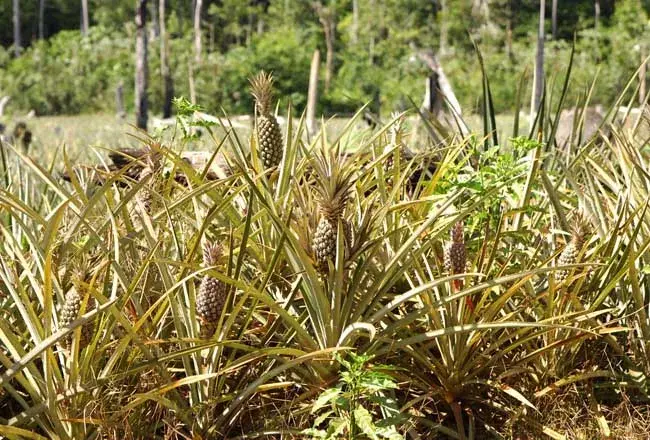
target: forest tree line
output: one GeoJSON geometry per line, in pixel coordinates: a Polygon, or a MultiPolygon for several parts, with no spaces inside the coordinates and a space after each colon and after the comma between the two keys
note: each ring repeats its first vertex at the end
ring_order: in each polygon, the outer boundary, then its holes
{"type": "MultiPolygon", "coordinates": [[[[474,48],[475,41],[484,56],[497,110],[505,113],[513,107],[519,80],[532,81],[540,2],[519,0],[322,0],[318,1],[272,0],[113,0],[0,0],[0,95],[11,95],[13,109],[35,110],[37,114],[77,113],[115,110],[115,90],[122,88],[129,111],[134,105],[138,7],[142,8],[147,51],[149,108],[156,114],[169,114],[170,96],[184,96],[214,112],[222,108],[231,113],[249,112],[253,105],[246,79],[260,68],[275,72],[281,106],[289,100],[301,111],[306,104],[310,63],[314,50],[320,50],[322,63],[320,110],[328,114],[350,113],[368,101],[377,113],[406,108],[422,96],[427,68],[414,60],[414,47],[435,51],[466,113],[479,110],[482,81],[474,48]]],[[[588,92],[597,76],[591,99],[595,103],[608,101],[620,92],[648,52],[649,0],[546,0],[545,16],[548,88],[561,84],[575,36],[576,55],[571,99],[575,101],[588,92]]]]}

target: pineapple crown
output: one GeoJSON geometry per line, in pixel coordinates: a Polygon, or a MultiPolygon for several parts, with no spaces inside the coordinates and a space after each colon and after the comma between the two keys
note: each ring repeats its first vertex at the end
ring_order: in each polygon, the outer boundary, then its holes
{"type": "Polygon", "coordinates": [[[72,271],[72,283],[79,288],[83,287],[83,285],[88,283],[92,277],[92,273],[91,268],[96,262],[97,258],[92,256],[86,255],[81,260],[78,265],[72,271]]]}
{"type": "Polygon", "coordinates": [[[348,162],[343,160],[341,156],[336,150],[330,150],[329,154],[325,152],[316,155],[313,165],[317,175],[316,189],[319,208],[322,215],[330,219],[334,219],[341,216],[350,197],[350,192],[354,182],[354,167],[348,162]]]}
{"type": "Polygon", "coordinates": [[[450,233],[453,243],[464,243],[464,225],[462,220],[457,222],[456,222],[454,226],[452,228],[450,233]]]}
{"type": "Polygon", "coordinates": [[[251,87],[251,92],[256,102],[257,111],[262,115],[266,115],[270,114],[271,102],[273,98],[273,87],[274,79],[271,73],[266,73],[265,71],[261,71],[255,76],[249,80],[251,87]]]}
{"type": "Polygon", "coordinates": [[[582,212],[578,212],[574,214],[572,221],[573,221],[573,224],[571,227],[571,241],[576,244],[580,244],[584,243],[588,235],[590,235],[592,231],[591,225],[587,216],[582,212]]]}
{"type": "Polygon", "coordinates": [[[223,254],[223,247],[220,243],[216,241],[210,242],[211,241],[206,241],[203,246],[203,262],[206,267],[218,265],[217,264],[223,254]]]}

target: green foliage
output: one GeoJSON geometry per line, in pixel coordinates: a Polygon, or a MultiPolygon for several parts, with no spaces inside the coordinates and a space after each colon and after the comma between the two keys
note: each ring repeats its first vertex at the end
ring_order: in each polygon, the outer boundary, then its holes
{"type": "MultiPolygon", "coordinates": [[[[482,4],[490,9],[474,9],[470,3],[449,2],[445,11],[438,3],[409,0],[384,0],[380,9],[369,0],[358,0],[358,24],[353,15],[351,1],[331,3],[335,19],[334,74],[330,89],[325,91],[321,80],[319,107],[325,114],[350,113],[370,101],[372,110],[383,113],[408,108],[411,100],[418,102],[424,91],[425,67],[414,61],[411,44],[436,51],[466,115],[481,112],[481,79],[471,40],[479,43],[491,81],[496,113],[511,113],[521,76],[532,81],[532,71],[526,68],[534,57],[538,7],[527,2],[495,0],[482,4]],[[441,48],[441,34],[446,33],[447,47],[441,48]]],[[[14,97],[12,108],[46,114],[110,111],[114,108],[114,92],[117,82],[124,81],[126,106],[132,107],[133,49],[133,3],[123,0],[112,2],[89,2],[94,30],[86,41],[78,34],[79,2],[47,1],[48,41],[32,41],[20,60],[0,53],[0,90],[14,97]],[[49,21],[59,15],[63,33],[49,21]]],[[[281,107],[289,101],[301,112],[305,106],[311,55],[318,48],[324,61],[326,50],[323,27],[311,2],[244,2],[232,0],[223,2],[204,2],[203,21],[204,53],[202,65],[192,65],[197,98],[208,111],[218,113],[222,107],[232,114],[250,113],[252,106],[245,79],[260,69],[276,72],[281,107]]],[[[546,70],[549,88],[560,88],[575,33],[576,37],[573,83],[566,100],[565,107],[581,101],[598,75],[591,97],[592,104],[612,102],[640,62],[641,36],[648,32],[647,6],[641,0],[601,1],[601,19],[598,29],[594,29],[592,1],[585,0],[559,5],[559,40],[547,42],[546,70]]],[[[193,12],[186,1],[167,1],[167,27],[171,43],[170,60],[176,95],[189,96],[189,66],[194,63],[192,26],[193,12]]],[[[156,114],[162,107],[163,88],[160,75],[159,40],[149,39],[149,108],[156,114]]],[[[11,30],[11,0],[1,0],[0,5],[0,29],[11,30]]],[[[37,18],[36,1],[25,6],[23,20],[33,28],[37,18]]],[[[12,36],[0,34],[0,40],[9,46],[12,36]]],[[[155,2],[150,2],[149,17],[153,16],[155,2]]]]}
{"type": "Polygon", "coordinates": [[[133,66],[131,41],[118,34],[95,26],[87,38],[83,39],[78,31],[62,31],[53,38],[35,43],[22,56],[7,63],[0,77],[0,89],[9,94],[18,108],[33,109],[39,114],[77,113],[90,111],[95,112],[114,108],[114,99],[115,88],[120,81],[125,83],[126,101],[130,102],[129,98],[130,82],[124,78],[131,78],[133,66]]]}
{"type": "MultiPolygon", "coordinates": [[[[582,405],[625,404],[628,395],[648,402],[649,281],[650,216],[647,207],[648,160],[641,148],[648,136],[639,130],[616,129],[609,139],[600,132],[581,149],[549,150],[557,96],[551,96],[533,137],[519,137],[499,143],[402,113],[370,135],[356,129],[357,114],[345,127],[309,134],[288,107],[283,158],[279,168],[268,173],[258,161],[256,136],[199,117],[201,107],[181,97],[176,100],[180,136],[161,139],[135,134],[151,157],[108,172],[102,147],[91,150],[103,163],[78,167],[64,150],[55,154],[50,144],[39,145],[31,158],[3,143],[0,200],[0,292],[0,436],[18,436],[30,431],[49,438],[235,438],[271,435],[395,439],[407,430],[422,436],[462,438],[516,437],[515,427],[535,438],[568,434],[576,423],[563,427],[544,406],[549,400],[567,412],[572,402],[561,398],[567,387],[576,387],[582,405]],[[325,184],[313,169],[314,156],[350,151],[339,171],[351,177],[349,202],[342,215],[352,232],[347,240],[341,223],[336,240],[336,254],[325,271],[318,271],[311,242],[319,220],[316,186],[325,184]],[[197,287],[207,272],[228,287],[225,309],[212,336],[204,340],[196,313],[197,287]],[[573,211],[583,211],[594,232],[571,264],[554,262],[564,248],[573,211]],[[73,285],[96,304],[68,325],[61,325],[60,308],[73,285]],[[450,228],[461,224],[463,273],[450,273],[446,264],[450,228]],[[201,243],[207,240],[224,244],[224,266],[207,268],[201,262],[201,243]],[[402,146],[418,152],[423,144],[434,150],[403,158],[389,136],[395,123],[405,128],[402,146]],[[210,152],[186,151],[190,131],[200,125],[210,152]],[[73,274],[84,264],[91,270],[87,278],[73,284],[73,274]],[[81,328],[94,329],[88,345],[80,344],[81,328]],[[60,346],[72,336],[70,351],[60,346]],[[593,356],[595,348],[609,357],[593,356]]],[[[586,438],[598,438],[606,418],[588,415],[586,438]]]]}
{"type": "Polygon", "coordinates": [[[374,439],[402,440],[404,438],[395,427],[405,419],[400,413],[392,392],[398,386],[395,380],[389,373],[395,368],[385,365],[370,364],[372,356],[349,353],[348,360],[337,354],[334,359],[341,365],[340,382],[337,386],[324,390],[312,405],[311,414],[319,414],[314,423],[314,428],[305,429],[302,433],[316,439],[335,440],[343,437],[351,439],[363,438],[374,439]],[[319,429],[322,424],[327,429],[319,429]]]}

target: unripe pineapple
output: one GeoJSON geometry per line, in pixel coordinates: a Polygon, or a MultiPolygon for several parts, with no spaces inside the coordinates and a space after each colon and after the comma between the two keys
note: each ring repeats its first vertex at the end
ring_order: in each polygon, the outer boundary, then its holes
{"type": "MultiPolygon", "coordinates": [[[[464,226],[462,221],[458,221],[451,230],[451,243],[445,248],[445,267],[450,275],[462,274],[462,273],[466,272],[467,262],[467,253],[464,238],[464,226]]],[[[463,287],[463,281],[459,279],[453,280],[453,286],[456,291],[460,291],[463,287]]],[[[470,296],[466,296],[466,304],[470,311],[474,311],[474,302],[470,296]]]]}
{"type": "MultiPolygon", "coordinates": [[[[94,302],[92,296],[88,299],[85,310],[81,310],[83,299],[78,290],[82,285],[76,281],[75,284],[68,292],[65,297],[65,301],[61,309],[59,324],[60,328],[68,326],[86,312],[93,306],[94,302]]],[[[85,323],[81,329],[81,335],[78,347],[82,348],[86,346],[92,337],[93,327],[92,323],[85,323]]],[[[75,332],[73,332],[64,339],[64,346],[67,350],[71,348],[75,332]]]]}
{"type": "MultiPolygon", "coordinates": [[[[323,213],[314,235],[313,245],[317,263],[322,269],[326,268],[329,260],[335,260],[336,254],[338,222],[339,216],[334,216],[331,214],[323,213]]],[[[341,219],[342,223],[346,248],[352,244],[352,229],[350,224],[346,219],[341,219]]],[[[323,212],[322,206],[320,211],[323,212]]]]}
{"type": "Polygon", "coordinates": [[[463,221],[458,221],[451,230],[451,238],[452,240],[445,250],[445,266],[447,271],[451,274],[460,274],[466,272],[466,259],[467,261],[466,249],[464,241],[464,232],[463,221]]]}
{"type": "Polygon", "coordinates": [[[352,174],[353,167],[349,167],[345,170],[341,170],[340,165],[335,157],[331,156],[328,160],[324,155],[317,158],[314,165],[317,175],[316,189],[319,211],[321,216],[313,238],[312,246],[316,264],[322,270],[327,270],[329,260],[334,261],[336,256],[338,223],[341,219],[344,235],[344,241],[347,250],[352,244],[352,227],[343,217],[346,206],[350,196],[350,189],[353,183],[352,174]]]}
{"type": "Polygon", "coordinates": [[[151,213],[153,209],[154,196],[152,195],[152,191],[155,191],[156,184],[154,183],[155,175],[161,166],[159,154],[152,151],[150,151],[144,159],[145,164],[139,174],[138,179],[141,182],[148,178],[149,180],[140,190],[136,196],[137,199],[147,213],[151,213]]]}
{"type": "Polygon", "coordinates": [[[250,80],[252,94],[256,102],[257,114],[257,128],[259,143],[259,150],[260,158],[265,169],[272,168],[278,166],[282,158],[283,152],[283,140],[279,125],[276,118],[271,111],[271,107],[273,96],[273,76],[262,71],[256,76],[250,80]]]}
{"type": "MultiPolygon", "coordinates": [[[[558,259],[558,265],[561,266],[570,265],[578,263],[578,257],[583,248],[590,230],[589,223],[581,214],[577,214],[574,224],[571,231],[571,238],[558,259]]],[[[568,277],[571,271],[569,270],[561,270],[556,272],[556,278],[558,283],[563,283],[568,277]]]]}
{"type": "MultiPolygon", "coordinates": [[[[196,299],[196,310],[197,314],[201,320],[202,329],[201,333],[203,337],[209,337],[214,331],[224,309],[228,292],[228,286],[221,281],[209,275],[205,275],[201,283],[198,295],[196,299]]],[[[210,267],[218,265],[223,251],[222,247],[218,242],[210,243],[204,243],[203,252],[203,261],[205,267],[210,267]]]]}

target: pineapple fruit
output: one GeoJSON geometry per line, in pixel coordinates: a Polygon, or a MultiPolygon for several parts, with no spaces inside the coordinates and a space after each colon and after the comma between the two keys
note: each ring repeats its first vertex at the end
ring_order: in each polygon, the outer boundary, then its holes
{"type": "MultiPolygon", "coordinates": [[[[451,241],[445,249],[444,257],[445,259],[445,267],[450,275],[462,274],[462,273],[466,272],[467,262],[467,253],[464,238],[464,226],[462,221],[458,221],[452,228],[450,233],[451,241]]],[[[460,291],[463,287],[463,281],[459,279],[453,280],[453,286],[455,291],[460,291]]],[[[474,310],[474,304],[472,300],[469,296],[466,296],[466,303],[471,312],[474,310]]]]}
{"type": "MultiPolygon", "coordinates": [[[[578,263],[578,258],[586,242],[587,237],[590,232],[590,227],[588,222],[582,214],[577,214],[571,232],[571,238],[558,259],[558,265],[561,266],[570,265],[578,263]]],[[[562,283],[566,281],[572,270],[561,270],[556,272],[556,279],[558,283],[562,283]]]]}
{"type": "Polygon", "coordinates": [[[144,159],[144,166],[138,176],[138,180],[141,182],[148,178],[149,180],[140,190],[137,195],[136,198],[139,203],[145,211],[150,214],[152,213],[154,205],[154,197],[151,192],[155,190],[155,184],[154,180],[156,177],[156,173],[161,169],[160,154],[150,150],[144,159]]]}
{"type": "Polygon", "coordinates": [[[283,152],[283,140],[279,125],[276,118],[271,111],[273,95],[273,76],[262,71],[256,76],[250,80],[251,86],[251,92],[256,102],[256,106],[258,115],[257,120],[257,128],[259,143],[259,152],[261,160],[265,169],[272,168],[278,166],[282,158],[283,152]]]}
{"type": "MultiPolygon", "coordinates": [[[[65,301],[61,309],[59,324],[60,328],[68,326],[77,319],[84,313],[90,310],[94,304],[93,298],[89,296],[85,310],[81,310],[83,301],[83,296],[79,293],[81,289],[81,284],[84,278],[78,276],[72,287],[67,293],[65,297],[65,301]]],[[[92,323],[87,323],[82,326],[79,347],[84,348],[88,343],[92,337],[93,327],[92,323]]],[[[75,332],[73,332],[64,339],[64,348],[68,350],[71,348],[75,332]]]]}
{"type": "MultiPolygon", "coordinates": [[[[201,336],[208,339],[214,332],[225,306],[228,292],[228,286],[224,283],[208,274],[202,280],[196,302],[196,311],[201,321],[201,336]]],[[[223,253],[223,248],[218,242],[206,242],[203,248],[203,262],[205,267],[217,266],[223,253]]]]}
{"type": "Polygon", "coordinates": [[[466,253],[466,249],[464,241],[464,231],[463,222],[461,220],[455,224],[451,230],[451,242],[447,247],[445,253],[445,266],[447,271],[451,274],[457,274],[464,273],[466,268],[466,261],[467,257],[466,253]]]}
{"type": "Polygon", "coordinates": [[[344,212],[350,197],[350,190],[353,183],[353,171],[352,167],[342,170],[336,158],[332,156],[328,159],[323,155],[315,160],[314,166],[317,176],[316,186],[318,207],[320,219],[312,241],[312,247],[317,267],[324,272],[328,267],[328,262],[336,259],[338,223],[342,222],[346,250],[352,246],[352,229],[350,223],[344,219],[344,212]]]}

